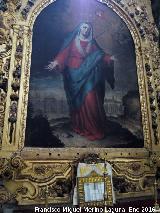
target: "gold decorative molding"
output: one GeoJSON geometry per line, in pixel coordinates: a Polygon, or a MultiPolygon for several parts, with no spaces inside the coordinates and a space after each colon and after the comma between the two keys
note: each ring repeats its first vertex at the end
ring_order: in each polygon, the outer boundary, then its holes
{"type": "Polygon", "coordinates": [[[72,165],[70,161],[60,162],[52,160],[53,161],[47,161],[37,162],[37,160],[25,160],[21,157],[17,155],[13,157],[9,160],[4,159],[0,159],[1,160],[0,169],[0,173],[3,179],[5,187],[10,195],[16,199],[19,204],[35,204],[41,203],[45,204],[46,200],[46,186],[48,191],[47,197],[49,203],[59,203],[70,202],[70,194],[72,187],[71,176],[72,178],[72,165]]]}
{"type": "MultiPolygon", "coordinates": [[[[77,163],[74,161],[60,160],[40,160],[42,161],[25,159],[18,155],[16,155],[10,159],[1,158],[0,170],[0,174],[3,179],[4,185],[7,191],[7,196],[16,199],[20,205],[45,204],[47,199],[47,203],[66,203],[71,202],[72,194],[74,186],[73,184],[76,177],[73,176],[75,170],[74,165],[77,163]]],[[[114,160],[110,159],[108,160],[111,164],[113,169],[113,184],[116,191],[116,195],[117,199],[128,198],[133,195],[137,197],[146,195],[152,195],[153,191],[155,176],[156,166],[150,166],[149,158],[145,160],[143,159],[136,160],[134,159],[118,159],[114,160]]],[[[97,175],[93,175],[93,177],[97,175]]]]}
{"type": "Polygon", "coordinates": [[[153,182],[156,168],[159,164],[160,132],[160,77],[159,70],[160,66],[158,42],[158,31],[153,22],[153,18],[148,10],[144,1],[131,0],[99,0],[99,2],[111,8],[126,24],[133,38],[135,45],[137,70],[140,98],[142,117],[144,140],[144,149],[127,149],[75,148],[56,149],[24,148],[28,99],[32,46],[32,31],[35,20],[42,10],[55,0],[37,0],[29,1],[15,0],[11,2],[7,2],[0,14],[1,19],[0,23],[0,91],[0,174],[2,175],[7,192],[3,188],[0,196],[4,202],[11,197],[15,197],[19,204],[58,203],[70,202],[70,194],[73,186],[72,184],[73,166],[76,160],[84,154],[93,152],[101,155],[113,165],[114,178],[117,186],[117,193],[119,198],[134,196],[151,195],[153,192],[153,182]]]}
{"type": "Polygon", "coordinates": [[[1,186],[0,187],[0,203],[1,205],[6,203],[10,201],[11,199],[11,194],[8,192],[7,192],[5,187],[1,186]]]}

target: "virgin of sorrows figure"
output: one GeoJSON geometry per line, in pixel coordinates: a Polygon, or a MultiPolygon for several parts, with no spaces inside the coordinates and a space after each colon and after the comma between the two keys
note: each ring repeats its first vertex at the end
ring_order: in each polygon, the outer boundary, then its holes
{"type": "Polygon", "coordinates": [[[107,80],[112,88],[113,90],[114,84],[114,77],[113,72],[111,68],[113,64],[112,56],[104,52],[99,46],[93,37],[93,31],[91,23],[83,22],[69,34],[54,61],[49,64],[47,68],[50,70],[58,70],[63,74],[64,87],[66,94],[67,100],[69,107],[73,131],[80,135],[85,137],[89,140],[98,140],[103,139],[105,135],[105,131],[106,117],[104,107],[105,85],[105,80],[107,80]]]}

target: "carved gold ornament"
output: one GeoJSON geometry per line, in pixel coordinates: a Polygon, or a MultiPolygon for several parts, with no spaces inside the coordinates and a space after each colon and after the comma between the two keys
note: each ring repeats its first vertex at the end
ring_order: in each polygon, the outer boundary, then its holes
{"type": "Polygon", "coordinates": [[[47,188],[48,203],[66,203],[70,202],[73,188],[74,170],[75,161],[83,154],[94,153],[98,154],[105,159],[111,162],[113,166],[114,177],[114,181],[118,198],[127,198],[133,195],[140,196],[153,194],[153,187],[155,171],[160,162],[160,142],[160,74],[159,70],[160,66],[158,42],[158,31],[153,21],[150,6],[147,1],[139,0],[101,0],[97,1],[112,9],[126,24],[134,40],[135,48],[137,71],[140,99],[144,140],[144,148],[138,149],[117,149],[113,148],[109,149],[96,148],[92,149],[86,148],[45,149],[39,148],[25,148],[24,145],[27,113],[29,86],[32,46],[32,41],[33,27],[35,20],[42,10],[55,0],[28,0],[24,1],[20,0],[6,1],[2,0],[0,10],[0,110],[0,173],[4,181],[5,189],[0,190],[0,199],[4,202],[11,199],[16,199],[19,204],[27,205],[30,204],[45,204],[46,194],[46,189],[47,188]]]}

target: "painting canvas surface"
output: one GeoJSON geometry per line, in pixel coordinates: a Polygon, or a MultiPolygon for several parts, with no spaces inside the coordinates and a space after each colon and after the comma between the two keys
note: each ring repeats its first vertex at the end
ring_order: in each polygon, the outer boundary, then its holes
{"type": "Polygon", "coordinates": [[[124,22],[118,15],[105,5],[96,1],[76,0],[58,0],[47,7],[40,13],[35,22],[33,28],[32,51],[28,108],[26,129],[25,146],[34,147],[80,147],[84,148],[93,147],[100,147],[105,148],[112,147],[119,148],[123,147],[127,148],[140,147],[144,147],[142,126],[138,84],[136,62],[135,48],[133,40],[129,30],[124,22]],[[55,59],[62,49],[64,42],[70,33],[74,31],[80,24],[85,22],[89,23],[93,30],[93,38],[104,53],[115,57],[112,57],[114,61],[114,87],[113,89],[106,79],[105,84],[105,90],[103,107],[106,115],[104,126],[104,137],[96,140],[92,140],[75,132],[71,117],[70,109],[66,95],[66,91],[64,87],[64,78],[62,72],[55,70],[49,71],[46,67],[55,59]]]}

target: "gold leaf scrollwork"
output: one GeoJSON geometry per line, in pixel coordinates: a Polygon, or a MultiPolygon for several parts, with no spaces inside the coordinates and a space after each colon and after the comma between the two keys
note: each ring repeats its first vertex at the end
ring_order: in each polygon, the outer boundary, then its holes
{"type": "Polygon", "coordinates": [[[9,201],[11,196],[10,197],[10,193],[6,191],[6,189],[2,186],[0,186],[0,204],[4,204],[8,202],[9,201]]]}
{"type": "Polygon", "coordinates": [[[28,191],[28,188],[23,186],[21,187],[20,187],[16,190],[16,194],[26,195],[28,191]]]}
{"type": "Polygon", "coordinates": [[[49,170],[50,172],[51,168],[50,166],[40,165],[42,166],[37,166],[34,168],[34,172],[38,175],[45,175],[49,170]]]}
{"type": "Polygon", "coordinates": [[[19,156],[16,156],[12,158],[10,164],[11,162],[11,165],[14,169],[21,170],[24,168],[25,168],[25,164],[23,159],[19,156]]]}
{"type": "Polygon", "coordinates": [[[141,169],[141,165],[138,163],[133,163],[129,165],[129,168],[134,172],[136,172],[140,170],[141,169]]]}

